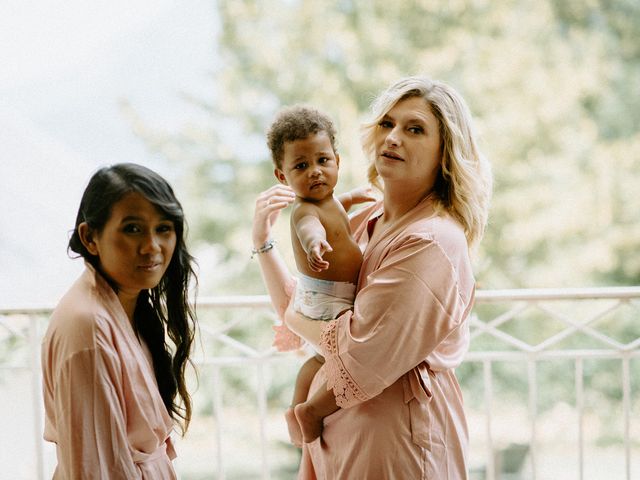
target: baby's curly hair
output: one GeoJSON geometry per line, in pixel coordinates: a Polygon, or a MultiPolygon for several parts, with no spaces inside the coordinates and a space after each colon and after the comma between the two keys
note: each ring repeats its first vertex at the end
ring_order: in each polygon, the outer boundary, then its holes
{"type": "Polygon", "coordinates": [[[277,168],[281,169],[284,155],[284,147],[285,143],[308,138],[311,134],[315,134],[325,131],[329,137],[334,152],[336,152],[336,131],[333,122],[327,115],[312,107],[301,105],[295,105],[283,109],[277,114],[267,133],[267,144],[270,150],[273,162],[277,168]]]}

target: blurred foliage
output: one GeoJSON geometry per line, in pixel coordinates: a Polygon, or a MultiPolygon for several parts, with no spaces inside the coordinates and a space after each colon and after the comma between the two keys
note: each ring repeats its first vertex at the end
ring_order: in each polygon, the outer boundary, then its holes
{"type": "MultiPolygon", "coordinates": [[[[382,1],[218,0],[220,35],[218,39],[219,68],[213,75],[214,99],[188,99],[198,110],[198,120],[178,132],[155,132],[138,120],[136,127],[149,146],[176,166],[177,183],[192,225],[192,238],[203,268],[204,293],[262,293],[257,267],[249,262],[251,215],[256,194],[275,181],[263,134],[280,106],[301,102],[311,103],[330,113],[337,123],[342,157],[340,191],[365,181],[366,162],[360,150],[359,129],[372,98],[394,79],[417,72],[446,81],[458,89],[470,104],[485,151],[494,165],[495,189],[489,227],[475,263],[480,288],[506,288],[548,286],[619,285],[640,283],[640,215],[640,113],[640,3],[630,0],[461,1],[441,2],[415,0],[391,4],[382,1]]],[[[289,243],[287,228],[281,228],[281,244],[289,243]]]]}

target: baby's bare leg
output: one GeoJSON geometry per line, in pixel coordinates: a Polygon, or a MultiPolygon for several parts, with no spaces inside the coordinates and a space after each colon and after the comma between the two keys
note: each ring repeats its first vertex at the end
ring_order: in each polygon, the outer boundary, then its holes
{"type": "Polygon", "coordinates": [[[298,405],[306,401],[311,383],[316,373],[322,365],[323,359],[319,355],[308,359],[301,368],[296,379],[292,404],[285,412],[285,418],[290,439],[293,445],[301,448],[303,440],[302,431],[294,412],[294,408],[298,405]]]}
{"type": "Polygon", "coordinates": [[[302,433],[303,441],[306,443],[312,442],[321,435],[323,426],[323,419],[340,408],[336,405],[335,397],[332,390],[326,390],[326,383],[306,402],[295,405],[294,412],[302,433]]]}
{"type": "Polygon", "coordinates": [[[287,408],[284,414],[287,427],[291,443],[295,446],[301,448],[303,439],[302,435],[302,431],[295,416],[294,409],[293,406],[287,408]]]}

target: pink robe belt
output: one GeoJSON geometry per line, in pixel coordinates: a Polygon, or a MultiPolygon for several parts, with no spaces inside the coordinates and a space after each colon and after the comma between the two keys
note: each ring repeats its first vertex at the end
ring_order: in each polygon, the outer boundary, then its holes
{"type": "Polygon", "coordinates": [[[171,440],[168,436],[164,443],[158,447],[155,451],[148,453],[135,450],[132,452],[132,456],[134,463],[139,464],[151,463],[161,458],[167,457],[172,460],[177,456],[171,440]]]}
{"type": "Polygon", "coordinates": [[[429,406],[432,396],[432,389],[428,366],[423,362],[403,376],[404,402],[409,405],[411,433],[413,442],[418,445],[429,450],[431,449],[431,415],[429,406]]]}

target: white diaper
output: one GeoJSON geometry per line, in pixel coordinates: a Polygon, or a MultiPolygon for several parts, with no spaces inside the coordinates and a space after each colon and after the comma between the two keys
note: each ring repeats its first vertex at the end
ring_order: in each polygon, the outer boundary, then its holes
{"type": "Polygon", "coordinates": [[[294,306],[295,310],[310,318],[317,320],[328,321],[336,318],[339,313],[345,310],[352,309],[356,291],[356,285],[349,282],[336,282],[313,278],[299,273],[295,293],[294,306]]]}

